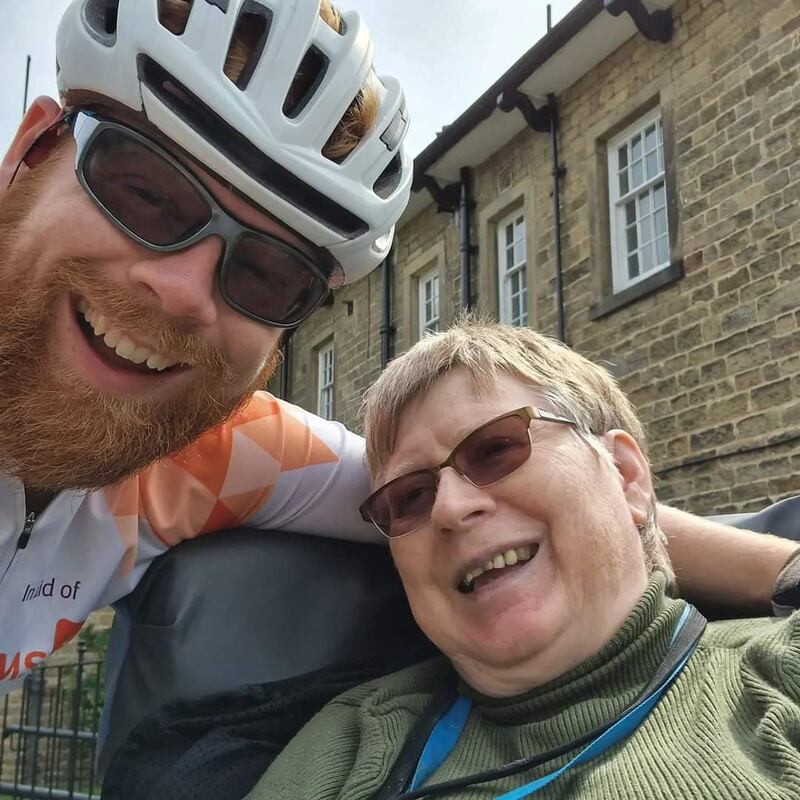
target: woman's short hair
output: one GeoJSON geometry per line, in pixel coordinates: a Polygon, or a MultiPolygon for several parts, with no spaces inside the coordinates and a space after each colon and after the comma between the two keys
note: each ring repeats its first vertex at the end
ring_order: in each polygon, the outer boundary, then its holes
{"type": "MultiPolygon", "coordinates": [[[[608,371],[556,340],[525,327],[514,327],[467,315],[443,332],[427,334],[406,352],[391,362],[365,395],[363,410],[368,464],[373,477],[380,475],[394,447],[400,415],[413,400],[425,394],[440,378],[457,369],[464,369],[471,375],[477,392],[490,388],[500,373],[509,374],[531,384],[551,406],[550,410],[576,420],[578,431],[596,452],[607,458],[608,454],[597,439],[612,429],[622,429],[631,435],[647,459],[647,445],[644,430],[629,400],[608,371]]],[[[650,514],[641,534],[648,570],[660,567],[673,580],[673,574],[662,533],[656,524],[654,496],[650,514]]]]}

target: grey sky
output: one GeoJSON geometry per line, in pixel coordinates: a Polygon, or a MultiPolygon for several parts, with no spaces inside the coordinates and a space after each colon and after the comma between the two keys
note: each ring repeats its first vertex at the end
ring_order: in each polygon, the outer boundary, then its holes
{"type": "MultiPolygon", "coordinates": [[[[413,119],[409,140],[414,155],[431,142],[437,130],[450,123],[519,57],[546,33],[546,3],[537,0],[358,0],[338,0],[337,6],[356,9],[365,17],[376,41],[376,65],[379,72],[396,76],[403,82],[413,119]]],[[[55,33],[58,21],[69,0],[0,0],[0,76],[0,151],[6,151],[22,114],[26,54],[32,55],[29,100],[41,94],[55,95],[55,33]]],[[[578,0],[552,0],[554,22],[558,22],[578,0]]]]}

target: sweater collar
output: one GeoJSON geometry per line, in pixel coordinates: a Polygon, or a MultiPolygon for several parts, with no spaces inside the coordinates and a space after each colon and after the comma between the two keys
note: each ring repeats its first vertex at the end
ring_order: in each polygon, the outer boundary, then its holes
{"type": "MultiPolygon", "coordinates": [[[[641,598],[616,634],[593,656],[558,678],[521,695],[509,698],[494,698],[483,695],[461,681],[458,692],[471,698],[484,717],[502,725],[518,725],[528,723],[551,722],[570,708],[576,713],[570,715],[570,735],[575,736],[592,729],[615,716],[636,699],[658,668],[667,650],[678,619],[685,605],[684,601],[668,599],[665,595],[665,576],[658,570],[652,576],[641,598]]],[[[562,729],[559,736],[568,732],[562,729]]]]}

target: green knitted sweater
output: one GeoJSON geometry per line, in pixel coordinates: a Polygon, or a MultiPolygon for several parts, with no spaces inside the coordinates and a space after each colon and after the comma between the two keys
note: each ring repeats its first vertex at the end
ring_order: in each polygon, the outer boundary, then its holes
{"type": "MultiPolygon", "coordinates": [[[[630,800],[797,800],[800,796],[800,612],[785,620],[747,620],[710,624],[688,665],[638,730],[624,742],[584,766],[571,770],[534,796],[540,800],[608,800],[619,798],[630,800]]],[[[685,603],[665,598],[663,578],[657,574],[619,632],[598,654],[555,681],[514,698],[500,700],[483,697],[462,684],[461,692],[474,698],[473,709],[456,748],[427,785],[486,770],[559,746],[617,715],[636,698],[658,666],[685,603]]],[[[386,778],[413,723],[450,667],[440,658],[353,689],[331,702],[300,731],[248,796],[247,800],[371,800],[386,778]]],[[[552,771],[574,756],[573,752],[540,768],[494,782],[442,795],[451,800],[487,800],[552,771]]]]}

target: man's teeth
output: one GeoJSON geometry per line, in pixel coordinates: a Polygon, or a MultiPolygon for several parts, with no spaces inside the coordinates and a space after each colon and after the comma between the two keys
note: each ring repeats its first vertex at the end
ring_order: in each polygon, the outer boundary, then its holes
{"type": "Polygon", "coordinates": [[[126,335],[122,333],[119,329],[113,328],[107,318],[100,313],[88,307],[85,302],[80,302],[79,310],[96,335],[102,336],[105,344],[115,351],[117,355],[136,364],[146,364],[151,370],[162,371],[179,363],[144,347],[138,346],[126,335]]]}
{"type": "Polygon", "coordinates": [[[467,588],[471,587],[476,578],[488,571],[502,569],[507,566],[513,566],[521,562],[529,561],[538,549],[538,545],[535,545],[533,551],[530,546],[525,546],[505,551],[496,555],[491,559],[486,561],[483,565],[465,574],[462,579],[461,584],[467,588]]]}

